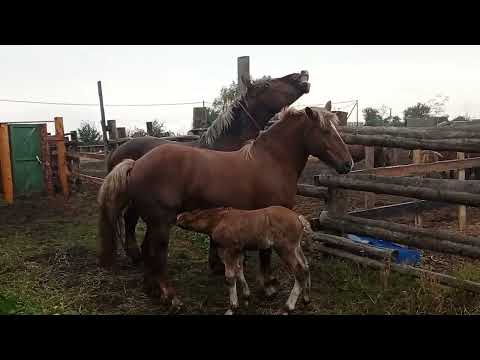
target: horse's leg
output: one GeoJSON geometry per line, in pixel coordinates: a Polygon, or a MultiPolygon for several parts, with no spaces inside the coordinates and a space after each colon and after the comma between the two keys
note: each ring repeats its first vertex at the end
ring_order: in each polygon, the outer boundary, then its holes
{"type": "Polygon", "coordinates": [[[271,265],[271,261],[272,249],[270,248],[266,249],[259,250],[260,270],[260,277],[259,275],[260,284],[264,291],[267,297],[271,297],[278,291],[274,286],[277,282],[276,278],[272,276],[271,265]]]}
{"type": "Polygon", "coordinates": [[[141,254],[136,241],[135,229],[139,218],[139,216],[137,212],[133,206],[129,206],[126,211],[124,215],[125,229],[125,245],[124,245],[127,256],[131,259],[134,264],[137,264],[141,259],[141,254]]]}
{"type": "Polygon", "coordinates": [[[218,254],[217,248],[211,238],[209,238],[210,242],[209,253],[209,265],[210,269],[213,274],[223,274],[225,270],[223,263],[218,254]]]}
{"type": "Polygon", "coordinates": [[[309,286],[311,281],[307,262],[299,245],[293,249],[279,249],[278,253],[280,257],[286,264],[288,268],[293,274],[295,279],[295,283],[287,300],[285,306],[287,312],[292,312],[295,308],[298,298],[304,289],[306,289],[306,294],[304,294],[304,300],[306,303],[310,301],[310,297],[309,286]]]}
{"type": "Polygon", "coordinates": [[[153,296],[160,296],[167,300],[171,300],[173,305],[180,305],[180,301],[176,295],[174,288],[169,285],[167,278],[167,265],[169,238],[170,223],[169,218],[175,218],[170,214],[164,214],[168,216],[149,218],[147,222],[146,244],[144,248],[148,251],[144,254],[145,268],[145,284],[150,287],[151,292],[153,296]]]}
{"type": "Polygon", "coordinates": [[[229,296],[230,308],[226,311],[225,315],[232,315],[238,307],[238,299],[236,285],[236,281],[238,270],[238,257],[235,257],[232,252],[227,249],[220,249],[219,252],[219,257],[222,259],[225,266],[225,278],[227,287],[229,292],[229,296]]]}
{"type": "Polygon", "coordinates": [[[238,273],[238,277],[240,281],[242,288],[243,297],[245,298],[245,306],[248,306],[250,295],[250,290],[247,282],[246,281],[244,274],[244,254],[243,251],[239,257],[238,264],[239,268],[238,273]]]}

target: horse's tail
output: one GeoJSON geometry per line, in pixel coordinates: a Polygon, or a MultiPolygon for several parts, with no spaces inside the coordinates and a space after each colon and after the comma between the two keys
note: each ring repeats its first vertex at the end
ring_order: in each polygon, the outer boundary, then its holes
{"type": "Polygon", "coordinates": [[[298,218],[303,227],[303,234],[302,238],[305,238],[305,245],[306,245],[308,249],[311,245],[312,237],[314,233],[311,227],[310,222],[303,216],[298,214],[298,218]]]}
{"type": "Polygon", "coordinates": [[[116,253],[117,242],[121,234],[121,218],[123,211],[128,204],[127,185],[127,179],[132,168],[133,168],[135,161],[131,159],[125,159],[112,169],[112,170],[105,178],[98,194],[97,200],[99,205],[100,215],[98,227],[99,229],[98,240],[99,262],[101,266],[107,267],[112,264],[116,253]]]}

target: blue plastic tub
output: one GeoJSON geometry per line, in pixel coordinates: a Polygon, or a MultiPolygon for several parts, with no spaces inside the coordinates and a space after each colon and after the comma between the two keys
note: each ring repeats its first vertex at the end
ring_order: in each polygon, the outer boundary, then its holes
{"type": "Polygon", "coordinates": [[[394,262],[401,264],[415,265],[419,265],[421,260],[422,252],[417,249],[410,249],[405,246],[388,241],[367,236],[363,236],[352,234],[348,234],[347,237],[352,241],[368,245],[373,247],[380,248],[396,250],[398,254],[394,262]]]}

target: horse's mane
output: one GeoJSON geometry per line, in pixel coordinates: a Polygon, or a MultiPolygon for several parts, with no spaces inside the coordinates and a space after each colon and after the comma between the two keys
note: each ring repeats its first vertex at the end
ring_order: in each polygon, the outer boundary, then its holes
{"type": "MultiPolygon", "coordinates": [[[[257,141],[266,135],[271,131],[277,126],[291,120],[286,120],[289,119],[297,118],[300,116],[306,116],[305,110],[298,110],[291,106],[289,107],[284,107],[279,113],[274,116],[279,118],[269,129],[260,132],[256,139],[251,139],[245,142],[240,151],[246,160],[252,160],[254,153],[254,146],[257,141]]],[[[332,124],[337,127],[339,120],[336,114],[328,111],[324,108],[318,107],[311,107],[311,109],[323,115],[319,117],[320,123],[321,128],[328,128],[332,124]]]]}
{"type": "MultiPolygon", "coordinates": [[[[232,135],[240,135],[235,133],[235,131],[241,131],[241,126],[233,127],[235,121],[240,121],[241,119],[238,112],[242,111],[241,106],[247,107],[246,101],[247,93],[242,94],[244,95],[238,95],[236,99],[224,110],[221,112],[208,129],[200,137],[199,142],[201,145],[212,146],[220,137],[229,133],[232,135]]],[[[260,79],[252,82],[254,87],[260,86],[264,83],[268,81],[268,79],[260,79]]]]}

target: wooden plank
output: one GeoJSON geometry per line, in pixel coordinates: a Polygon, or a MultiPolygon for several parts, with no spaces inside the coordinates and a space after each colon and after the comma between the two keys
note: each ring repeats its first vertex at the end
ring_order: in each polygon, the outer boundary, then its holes
{"type": "Polygon", "coordinates": [[[324,187],[322,187],[306,184],[297,184],[297,195],[308,197],[324,199],[328,199],[328,189],[324,187]]]}
{"type": "Polygon", "coordinates": [[[480,157],[475,157],[462,160],[451,160],[441,161],[425,164],[415,164],[392,166],[380,168],[369,169],[352,171],[351,174],[360,174],[364,173],[380,175],[395,176],[422,175],[433,172],[440,172],[452,170],[456,170],[480,167],[480,157]]]}
{"type": "Polygon", "coordinates": [[[63,194],[66,198],[69,194],[68,170],[66,158],[67,154],[64,139],[63,117],[55,117],[55,127],[57,142],[57,154],[58,172],[61,186],[63,194]]]}
{"type": "MultiPolygon", "coordinates": [[[[375,158],[374,160],[375,147],[371,146],[366,146],[364,147],[365,153],[365,170],[369,170],[374,168],[375,158]]],[[[375,206],[375,197],[376,197],[374,193],[365,193],[364,199],[365,201],[365,208],[367,209],[371,208],[375,206]]]]}
{"type": "MultiPolygon", "coordinates": [[[[462,233],[465,229],[466,225],[466,215],[467,217],[466,210],[466,206],[461,204],[458,208],[458,217],[459,229],[462,233]]],[[[465,170],[463,169],[458,171],[458,180],[460,181],[464,181],[465,179],[465,170]]],[[[457,157],[460,161],[461,160],[465,159],[465,153],[461,152],[460,152],[458,154],[457,152],[457,157]]]]}
{"type": "Polygon", "coordinates": [[[10,145],[8,129],[8,124],[0,124],[0,164],[1,168],[0,170],[2,178],[2,185],[4,196],[6,203],[11,204],[14,202],[14,191],[12,171],[11,157],[10,152],[10,145]]]}
{"type": "Polygon", "coordinates": [[[382,136],[386,135],[394,137],[417,139],[432,140],[463,139],[467,138],[474,139],[480,139],[480,128],[454,128],[456,129],[437,127],[418,128],[398,127],[385,127],[363,126],[355,128],[344,126],[337,127],[340,133],[348,134],[369,135],[378,135],[382,136]]]}
{"type": "Polygon", "coordinates": [[[100,160],[105,160],[105,154],[103,153],[96,153],[82,152],[78,152],[78,156],[81,157],[100,160]]]}

